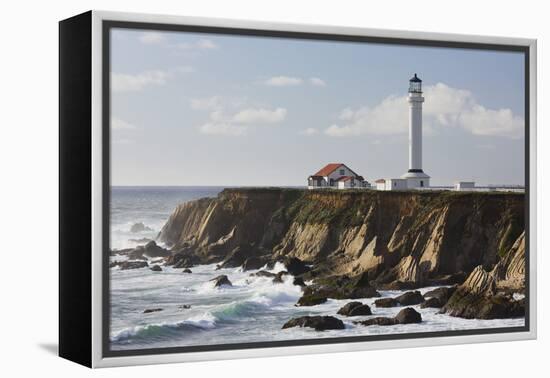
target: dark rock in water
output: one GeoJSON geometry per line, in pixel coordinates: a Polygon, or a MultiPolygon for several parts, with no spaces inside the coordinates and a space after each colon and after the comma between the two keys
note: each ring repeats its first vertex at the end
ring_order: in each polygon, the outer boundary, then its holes
{"type": "Polygon", "coordinates": [[[136,260],[147,260],[147,259],[144,255],[145,251],[144,246],[138,246],[126,255],[131,259],[136,260]]]}
{"type": "Polygon", "coordinates": [[[200,258],[193,254],[192,250],[188,248],[183,248],[174,254],[170,255],[166,260],[165,265],[173,265],[176,269],[183,268],[188,268],[192,267],[196,264],[200,264],[201,262],[200,258]]]}
{"type": "Polygon", "coordinates": [[[381,299],[377,299],[374,303],[376,307],[385,308],[395,307],[398,306],[399,303],[393,298],[382,298],[381,299]]]}
{"type": "Polygon", "coordinates": [[[285,271],[281,271],[277,273],[273,279],[273,283],[283,283],[283,276],[288,275],[288,272],[285,271]]]}
{"type": "Polygon", "coordinates": [[[173,265],[173,267],[177,269],[186,268],[190,268],[194,266],[193,261],[192,259],[188,258],[183,258],[173,265]]]}
{"type": "Polygon", "coordinates": [[[119,264],[121,270],[137,269],[141,268],[148,267],[148,263],[145,261],[124,261],[119,264]]]}
{"type": "Polygon", "coordinates": [[[185,253],[177,252],[167,257],[165,261],[165,264],[168,266],[177,264],[179,261],[189,256],[185,253]]]}
{"type": "Polygon", "coordinates": [[[337,311],[337,314],[341,315],[348,316],[351,310],[356,307],[363,305],[362,302],[354,301],[348,303],[342,307],[337,311]]]}
{"type": "Polygon", "coordinates": [[[154,308],[150,309],[147,309],[143,311],[144,314],[156,312],[163,311],[163,309],[161,308],[154,308]]]}
{"type": "Polygon", "coordinates": [[[188,268],[186,268],[182,270],[182,273],[192,273],[192,271],[188,268]]]}
{"type": "Polygon", "coordinates": [[[419,291],[410,291],[412,292],[407,292],[395,298],[395,299],[399,304],[404,306],[415,305],[419,304],[423,302],[424,302],[424,298],[419,291]]]}
{"type": "Polygon", "coordinates": [[[424,298],[428,299],[429,298],[435,298],[442,304],[439,307],[443,306],[449,299],[455,291],[456,290],[456,286],[451,286],[453,287],[442,287],[429,291],[424,294],[424,298]]]}
{"type": "Polygon", "coordinates": [[[232,284],[228,278],[227,275],[220,275],[209,281],[213,281],[215,287],[219,287],[224,285],[228,286],[232,286],[232,284]]]}
{"type": "Polygon", "coordinates": [[[525,303],[524,299],[518,301],[514,300],[512,296],[506,295],[486,295],[469,292],[459,287],[455,292],[441,310],[440,313],[446,313],[451,316],[460,317],[470,319],[500,319],[517,317],[521,317],[525,316],[525,303]]]}
{"type": "Polygon", "coordinates": [[[109,268],[113,268],[118,266],[122,263],[119,261],[113,261],[109,263],[109,268]]]}
{"type": "Polygon", "coordinates": [[[155,241],[149,241],[144,247],[144,251],[145,249],[144,255],[145,255],[149,257],[166,257],[171,255],[170,251],[157,245],[155,241]]]}
{"type": "Polygon", "coordinates": [[[181,305],[177,308],[181,310],[190,309],[191,307],[191,305],[187,304],[183,304],[185,305],[181,305]]]}
{"type": "Polygon", "coordinates": [[[443,305],[438,298],[434,297],[430,297],[423,302],[420,307],[423,308],[439,308],[443,306],[443,305]]]}
{"type": "Polygon", "coordinates": [[[242,265],[242,269],[243,271],[254,270],[262,268],[266,263],[266,260],[258,257],[250,257],[246,259],[242,265]]]}
{"type": "Polygon", "coordinates": [[[283,262],[284,265],[289,274],[296,276],[309,272],[311,269],[308,265],[298,258],[294,257],[289,257],[291,258],[286,258],[283,262]]]}
{"type": "Polygon", "coordinates": [[[303,316],[305,317],[294,318],[285,323],[282,328],[283,329],[294,327],[306,327],[313,328],[318,331],[329,330],[336,330],[345,328],[344,323],[340,320],[334,317],[330,316],[303,316]]]}
{"type": "Polygon", "coordinates": [[[110,251],[110,255],[112,256],[117,255],[127,255],[134,250],[132,249],[134,248],[127,248],[123,249],[115,249],[110,251]]]}
{"type": "Polygon", "coordinates": [[[262,270],[255,273],[251,273],[250,276],[263,277],[272,278],[276,276],[276,274],[268,271],[262,270]]]}
{"type": "Polygon", "coordinates": [[[402,324],[418,323],[422,322],[421,314],[419,313],[415,310],[412,308],[408,307],[403,309],[396,315],[394,319],[395,319],[397,323],[402,324]]]}
{"type": "Polygon", "coordinates": [[[162,271],[162,268],[158,265],[154,265],[150,268],[152,272],[153,271],[158,272],[162,271]]]}
{"type": "Polygon", "coordinates": [[[378,317],[370,319],[363,321],[353,322],[356,324],[360,324],[366,326],[376,325],[383,326],[388,326],[392,325],[401,324],[420,323],[422,320],[420,314],[412,308],[408,307],[409,308],[402,309],[394,318],[384,317],[378,317]]]}
{"type": "Polygon", "coordinates": [[[258,252],[250,246],[244,244],[239,246],[238,246],[231,251],[225,258],[221,264],[220,263],[221,268],[232,268],[242,266],[248,258],[255,257],[258,252]]]}
{"type": "Polygon", "coordinates": [[[306,286],[305,282],[304,282],[303,278],[299,277],[294,277],[293,281],[293,285],[304,287],[306,286]]]}
{"type": "Polygon", "coordinates": [[[151,241],[144,245],[145,246],[140,246],[136,247],[133,251],[129,253],[129,257],[133,259],[143,258],[146,256],[151,258],[158,257],[167,257],[171,255],[170,251],[161,247],[157,245],[155,241],[151,241]]]}
{"type": "Polygon", "coordinates": [[[366,274],[359,274],[361,275],[351,278],[348,275],[327,277],[316,281],[317,283],[308,287],[308,291],[304,292],[304,296],[313,296],[338,299],[355,299],[364,298],[379,297],[380,295],[370,284],[366,274]]]}
{"type": "Polygon", "coordinates": [[[314,291],[309,288],[311,287],[307,287],[304,289],[304,293],[297,303],[296,306],[313,306],[321,304],[326,302],[329,299],[325,296],[321,295],[314,291]]]}
{"type": "Polygon", "coordinates": [[[273,260],[270,258],[266,263],[266,269],[270,270],[274,269],[275,265],[277,261],[273,260]]]}
{"type": "Polygon", "coordinates": [[[365,304],[362,305],[357,307],[356,307],[350,311],[349,315],[347,316],[360,316],[373,315],[369,306],[365,304]]]}
{"type": "Polygon", "coordinates": [[[381,283],[377,282],[376,285],[377,289],[382,290],[410,290],[415,289],[421,286],[420,283],[411,281],[401,281],[398,280],[387,283],[381,283]]]}
{"type": "Polygon", "coordinates": [[[451,287],[442,287],[429,291],[424,294],[425,302],[421,303],[421,308],[440,308],[444,306],[452,295],[456,290],[456,285],[451,287]]]}
{"type": "Polygon", "coordinates": [[[352,302],[348,303],[338,310],[337,314],[347,316],[356,316],[373,315],[369,306],[360,302],[356,302],[352,302]]]}
{"type": "Polygon", "coordinates": [[[153,231],[153,229],[144,225],[144,223],[140,222],[133,224],[130,229],[130,232],[135,233],[146,231],[153,231]]]}
{"type": "Polygon", "coordinates": [[[363,273],[350,279],[341,286],[340,298],[335,298],[338,299],[351,298],[349,299],[365,298],[380,297],[380,295],[376,289],[372,286],[369,281],[367,272],[363,273]]]}
{"type": "Polygon", "coordinates": [[[358,324],[366,326],[378,325],[383,326],[388,326],[397,324],[397,322],[394,318],[384,317],[377,317],[366,320],[353,322],[356,324],[358,324]]]}

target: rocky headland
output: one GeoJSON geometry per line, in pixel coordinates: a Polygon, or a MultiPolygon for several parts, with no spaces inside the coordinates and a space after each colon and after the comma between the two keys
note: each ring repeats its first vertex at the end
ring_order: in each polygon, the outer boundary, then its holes
{"type": "MultiPolygon", "coordinates": [[[[328,298],[343,299],[380,297],[379,290],[410,290],[399,297],[378,299],[375,307],[412,306],[433,307],[452,316],[488,319],[523,316],[525,309],[523,296],[525,288],[525,205],[523,194],[494,192],[409,191],[405,192],[309,190],[274,188],[225,189],[215,198],[205,198],[178,205],[156,239],[168,247],[163,249],[153,241],[134,250],[116,251],[138,260],[147,257],[162,257],[167,265],[189,271],[194,265],[215,263],[222,267],[241,267],[245,270],[255,270],[281,262],[304,292],[297,306],[313,306],[326,302],[328,298]],[[416,289],[427,286],[443,286],[422,296],[416,289]]],[[[339,328],[340,324],[332,319],[318,318],[302,318],[284,326],[310,326],[316,329],[339,328]]],[[[357,324],[390,325],[421,321],[415,314],[405,308],[401,318],[379,318],[357,324]]],[[[365,314],[371,310],[358,302],[353,302],[343,312],[352,313],[352,307],[365,314]]],[[[272,275],[274,284],[282,280],[282,274],[258,271],[258,275],[272,275]]],[[[147,265],[137,263],[117,263],[124,270],[147,265]]],[[[216,283],[228,285],[221,275],[216,283]]]]}

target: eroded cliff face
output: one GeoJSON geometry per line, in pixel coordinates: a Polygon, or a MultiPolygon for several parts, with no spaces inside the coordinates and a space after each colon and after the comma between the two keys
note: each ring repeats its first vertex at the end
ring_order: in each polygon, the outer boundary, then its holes
{"type": "Polygon", "coordinates": [[[160,233],[159,240],[170,246],[175,253],[192,256],[202,262],[220,262],[235,255],[267,259],[272,261],[287,257],[295,257],[313,264],[312,277],[348,274],[352,276],[367,272],[369,278],[379,286],[397,287],[418,286],[441,283],[460,283],[477,267],[491,273],[502,285],[518,286],[524,275],[524,194],[505,193],[341,191],[315,191],[273,188],[269,189],[226,189],[217,197],[188,202],[177,207],[160,233]]]}

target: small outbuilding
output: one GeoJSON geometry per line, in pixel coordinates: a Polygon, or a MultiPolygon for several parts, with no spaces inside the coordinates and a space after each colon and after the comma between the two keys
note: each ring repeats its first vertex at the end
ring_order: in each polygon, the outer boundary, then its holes
{"type": "Polygon", "coordinates": [[[377,179],[375,182],[376,189],[379,190],[385,190],[386,180],[384,179],[377,179]]]}
{"type": "Polygon", "coordinates": [[[473,190],[475,187],[475,182],[471,181],[456,181],[454,184],[454,190],[459,191],[464,191],[473,190]]]}
{"type": "Polygon", "coordinates": [[[407,190],[408,188],[408,181],[407,179],[399,178],[391,178],[387,179],[379,179],[375,181],[377,190],[383,190],[387,191],[398,190],[407,190]]]}

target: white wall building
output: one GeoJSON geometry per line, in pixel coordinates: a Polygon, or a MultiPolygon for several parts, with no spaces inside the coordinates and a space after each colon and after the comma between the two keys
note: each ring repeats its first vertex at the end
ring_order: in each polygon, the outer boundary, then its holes
{"type": "Polygon", "coordinates": [[[463,191],[474,190],[475,188],[475,182],[471,181],[458,181],[454,183],[454,190],[459,191],[463,191]]]}
{"type": "Polygon", "coordinates": [[[379,179],[375,181],[375,189],[378,190],[386,190],[385,188],[385,184],[386,180],[384,179],[379,179]]]}
{"type": "Polygon", "coordinates": [[[389,179],[384,179],[376,180],[376,189],[379,190],[389,191],[396,190],[407,190],[408,186],[407,179],[397,178],[391,178],[389,179]]]}
{"type": "Polygon", "coordinates": [[[361,187],[365,187],[364,182],[365,181],[360,181],[358,180],[352,176],[343,176],[337,180],[337,185],[338,189],[347,189],[361,187]]]}
{"type": "Polygon", "coordinates": [[[308,189],[331,188],[339,189],[360,188],[365,188],[370,187],[370,184],[361,176],[357,174],[343,163],[330,163],[314,174],[308,177],[308,189]]]}

